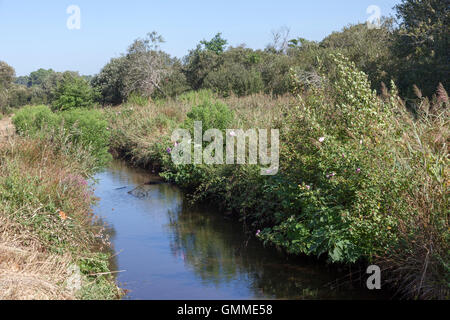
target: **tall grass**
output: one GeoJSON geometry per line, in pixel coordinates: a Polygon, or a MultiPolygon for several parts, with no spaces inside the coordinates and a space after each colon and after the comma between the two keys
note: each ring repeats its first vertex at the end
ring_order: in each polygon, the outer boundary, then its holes
{"type": "Polygon", "coordinates": [[[16,136],[0,143],[0,289],[0,299],[110,299],[118,297],[119,293],[112,276],[90,276],[90,274],[109,270],[83,267],[86,261],[96,261],[99,266],[108,262],[108,255],[97,252],[99,246],[106,248],[110,245],[107,240],[99,241],[102,234],[102,225],[95,226],[91,206],[94,200],[92,190],[87,181],[91,176],[96,165],[96,161],[88,150],[79,145],[74,145],[64,132],[53,132],[53,134],[36,138],[16,136]]]}

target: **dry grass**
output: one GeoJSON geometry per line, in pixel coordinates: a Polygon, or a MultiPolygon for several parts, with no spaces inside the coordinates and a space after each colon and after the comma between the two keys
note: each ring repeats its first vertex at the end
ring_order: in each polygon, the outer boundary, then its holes
{"type": "Polygon", "coordinates": [[[14,126],[12,125],[11,118],[10,117],[6,118],[0,119],[0,141],[5,139],[8,137],[12,136],[14,133],[14,126]]]}
{"type": "MultiPolygon", "coordinates": [[[[111,277],[88,278],[91,270],[79,270],[80,260],[98,256],[98,245],[107,246],[107,241],[99,243],[98,237],[103,234],[101,226],[94,226],[91,205],[94,199],[87,181],[94,163],[86,150],[77,149],[56,134],[50,137],[36,138],[12,137],[0,142],[0,299],[25,300],[54,300],[77,299],[81,297],[85,299],[106,299],[118,297],[118,291],[111,277]],[[87,294],[83,291],[85,286],[90,286],[87,294]],[[97,289],[97,280],[102,284],[97,289]]],[[[107,255],[100,259],[107,261],[107,255]]]]}
{"type": "Polygon", "coordinates": [[[78,288],[72,285],[67,281],[72,275],[70,269],[72,258],[68,255],[60,255],[48,253],[43,250],[39,241],[30,233],[24,230],[18,225],[8,221],[4,213],[0,213],[0,300],[50,300],[75,299],[75,292],[78,288]]]}

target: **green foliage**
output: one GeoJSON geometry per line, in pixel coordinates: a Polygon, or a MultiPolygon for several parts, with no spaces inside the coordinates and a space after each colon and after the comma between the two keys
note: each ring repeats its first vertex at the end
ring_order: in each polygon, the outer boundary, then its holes
{"type": "Polygon", "coordinates": [[[54,130],[58,125],[60,117],[51,111],[49,107],[42,105],[36,106],[26,106],[21,109],[17,112],[13,118],[13,123],[16,129],[19,134],[28,134],[32,136],[37,134],[39,132],[44,128],[47,130],[54,130]]]}
{"type": "Polygon", "coordinates": [[[264,85],[262,78],[261,73],[254,69],[243,69],[242,65],[235,63],[230,64],[224,64],[217,70],[210,72],[206,77],[203,84],[203,88],[208,88],[216,92],[220,95],[225,97],[234,94],[241,96],[249,95],[263,91],[264,85]]]}
{"type": "Polygon", "coordinates": [[[60,113],[60,116],[63,121],[62,123],[71,138],[72,142],[85,148],[97,159],[99,166],[103,166],[111,160],[111,156],[108,151],[109,139],[110,135],[107,121],[103,119],[101,112],[96,110],[78,109],[75,109],[60,113]]]}
{"type": "Polygon", "coordinates": [[[227,40],[226,40],[221,37],[221,33],[218,33],[209,41],[204,40],[200,42],[201,46],[202,44],[206,50],[219,54],[223,53],[227,44],[227,40]]]}
{"type": "Polygon", "coordinates": [[[217,99],[217,98],[214,93],[210,90],[206,89],[201,89],[203,90],[193,91],[189,91],[185,93],[184,93],[177,98],[177,101],[182,101],[180,102],[186,103],[192,106],[201,104],[205,104],[209,103],[209,102],[217,99]]]}
{"type": "Polygon", "coordinates": [[[325,49],[337,51],[343,54],[353,62],[355,63],[356,67],[368,75],[373,89],[380,89],[381,82],[389,83],[393,76],[392,71],[395,66],[392,65],[393,57],[390,46],[393,37],[392,32],[392,21],[389,19],[385,19],[380,28],[369,29],[366,24],[359,24],[346,27],[341,32],[334,32],[323,40],[320,44],[325,49]]]}
{"type": "Polygon", "coordinates": [[[52,104],[54,110],[62,111],[69,110],[77,108],[91,108],[94,102],[95,94],[93,90],[87,81],[80,77],[74,77],[70,75],[65,75],[62,81],[58,85],[55,92],[54,100],[52,104]]]}
{"type": "Polygon", "coordinates": [[[100,92],[100,96],[98,98],[98,102],[102,103],[103,105],[108,104],[116,105],[122,103],[126,98],[124,91],[125,84],[124,83],[124,78],[126,73],[127,67],[127,61],[125,57],[121,57],[119,58],[114,58],[107,64],[103,68],[100,73],[96,75],[92,81],[92,86],[96,91],[100,92]]]}
{"type": "Polygon", "coordinates": [[[171,66],[169,75],[161,82],[160,86],[161,90],[156,91],[153,95],[153,97],[158,98],[176,97],[190,90],[191,88],[188,83],[186,76],[183,72],[182,65],[178,60],[174,60],[171,66]]]}
{"type": "Polygon", "coordinates": [[[137,93],[131,93],[127,100],[127,103],[133,105],[144,106],[148,104],[148,98],[145,97],[137,93]]]}
{"type": "Polygon", "coordinates": [[[0,62],[0,88],[2,89],[6,89],[10,87],[14,79],[15,75],[15,70],[5,62],[1,61],[0,62]]]}
{"type": "Polygon", "coordinates": [[[263,58],[260,66],[262,78],[264,82],[265,86],[265,92],[271,94],[280,95],[290,92],[290,82],[289,72],[291,67],[294,66],[294,61],[289,56],[285,55],[276,54],[270,53],[271,54],[266,53],[263,58]]]}
{"type": "Polygon", "coordinates": [[[396,6],[397,14],[400,25],[398,29],[395,33],[395,40],[393,44],[393,51],[396,58],[398,84],[402,92],[406,94],[412,95],[412,87],[414,84],[421,88],[425,96],[431,96],[435,91],[439,83],[442,83],[445,88],[449,88],[450,70],[450,66],[449,62],[450,58],[449,42],[450,32],[450,7],[448,1],[436,0],[425,0],[421,1],[409,0],[403,0],[402,3],[396,6]]]}
{"type": "Polygon", "coordinates": [[[232,123],[234,116],[233,111],[229,109],[227,105],[219,101],[206,101],[201,104],[192,108],[192,110],[187,114],[187,118],[185,122],[185,127],[193,129],[194,125],[194,121],[201,121],[202,123],[204,133],[209,129],[213,129],[224,130],[229,129],[232,123]]]}
{"type": "Polygon", "coordinates": [[[80,146],[89,151],[96,160],[98,166],[103,166],[112,159],[108,151],[109,138],[110,134],[107,128],[108,123],[102,119],[102,115],[98,110],[77,109],[56,113],[52,112],[48,106],[28,106],[20,109],[12,119],[18,133],[24,135],[37,136],[35,135],[44,136],[49,134],[47,133],[55,132],[63,128],[65,134],[74,145],[80,146]]]}
{"type": "Polygon", "coordinates": [[[193,90],[198,90],[203,88],[203,84],[204,80],[210,72],[220,66],[222,59],[222,57],[211,51],[201,50],[199,46],[196,49],[191,51],[187,57],[185,57],[184,70],[188,83],[193,90]]]}
{"type": "Polygon", "coordinates": [[[44,86],[48,80],[52,77],[55,72],[51,69],[45,70],[47,69],[42,69],[42,68],[38,70],[30,73],[31,74],[27,77],[26,77],[28,81],[27,80],[24,84],[28,86],[28,87],[37,86],[44,86]]]}
{"type": "Polygon", "coordinates": [[[9,105],[9,90],[13,83],[14,75],[15,77],[15,72],[14,68],[13,68],[6,63],[2,61],[0,61],[0,112],[6,113],[5,112],[6,110],[9,105]]]}

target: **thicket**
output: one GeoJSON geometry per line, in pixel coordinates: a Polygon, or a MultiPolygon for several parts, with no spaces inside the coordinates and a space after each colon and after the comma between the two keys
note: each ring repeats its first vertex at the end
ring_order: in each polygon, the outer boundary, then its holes
{"type": "Polygon", "coordinates": [[[111,156],[108,151],[109,139],[108,123],[103,119],[100,111],[96,110],[82,108],[54,113],[48,106],[40,105],[42,106],[27,106],[17,111],[12,120],[18,133],[24,135],[33,137],[40,136],[47,136],[51,134],[62,134],[66,136],[68,142],[74,145],[88,150],[96,161],[97,167],[102,167],[111,160],[111,156]]]}
{"type": "Polygon", "coordinates": [[[393,83],[391,90],[379,95],[371,88],[367,75],[339,53],[323,63],[335,65],[334,75],[318,74],[324,86],[306,88],[293,73],[292,86],[298,97],[276,100],[260,95],[237,99],[231,97],[224,100],[204,91],[196,97],[194,93],[143,107],[129,105],[107,111],[112,130],[112,149],[139,165],[160,170],[163,177],[180,185],[191,195],[193,201],[206,201],[234,214],[265,243],[278,246],[290,253],[323,256],[333,263],[352,263],[363,260],[380,263],[405,296],[425,298],[448,297],[448,260],[448,200],[446,194],[448,175],[448,96],[440,85],[436,99],[430,101],[424,98],[417,102],[420,110],[415,119],[406,109],[393,83]],[[176,127],[191,127],[193,120],[205,121],[204,130],[210,127],[221,128],[220,124],[226,122],[226,128],[279,128],[281,140],[280,168],[278,175],[271,177],[261,176],[258,165],[175,165],[170,158],[173,144],[169,137],[176,127]]]}

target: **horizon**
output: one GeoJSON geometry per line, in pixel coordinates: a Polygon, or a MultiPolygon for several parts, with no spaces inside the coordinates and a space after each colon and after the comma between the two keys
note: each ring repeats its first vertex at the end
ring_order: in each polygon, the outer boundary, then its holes
{"type": "Polygon", "coordinates": [[[219,32],[228,41],[227,45],[235,47],[244,44],[251,49],[263,49],[272,41],[271,32],[287,27],[290,31],[289,38],[301,37],[314,41],[320,41],[333,32],[342,30],[346,26],[366,22],[371,15],[367,11],[368,6],[375,5],[380,8],[382,17],[394,15],[393,7],[400,2],[396,0],[361,1],[351,0],[344,5],[328,0],[324,0],[311,3],[287,0],[280,3],[267,0],[255,2],[240,2],[233,0],[226,3],[211,3],[201,0],[194,4],[175,1],[165,3],[134,1],[132,8],[127,2],[109,3],[103,0],[91,3],[85,0],[52,2],[42,4],[26,1],[19,3],[8,0],[0,0],[0,61],[4,61],[14,68],[18,77],[27,75],[39,69],[52,69],[59,72],[66,71],[77,71],[82,75],[96,75],[111,58],[119,57],[135,39],[144,37],[148,32],[157,31],[166,40],[160,48],[174,57],[182,58],[202,40],[209,40],[219,32]],[[66,11],[71,4],[80,7],[80,29],[68,30],[67,21],[72,15],[66,11]],[[172,9],[175,3],[177,9],[172,9]]]}

